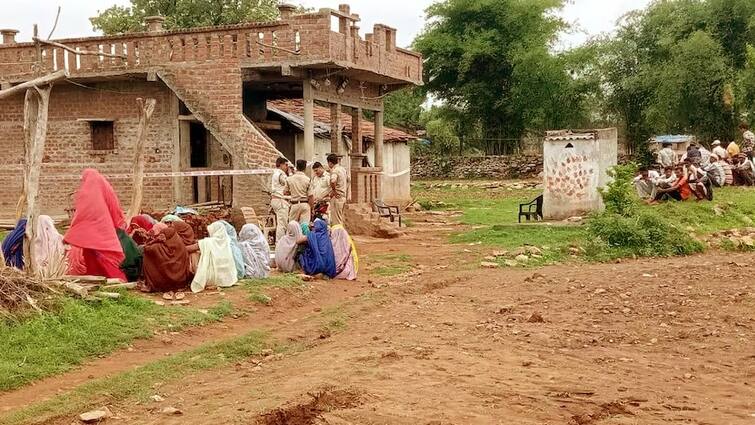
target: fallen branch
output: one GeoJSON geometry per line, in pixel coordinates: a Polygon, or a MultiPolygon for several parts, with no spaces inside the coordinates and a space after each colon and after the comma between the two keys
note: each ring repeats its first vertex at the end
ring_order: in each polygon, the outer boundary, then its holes
{"type": "Polygon", "coordinates": [[[46,85],[65,79],[69,77],[68,71],[62,69],[51,74],[25,82],[4,90],[0,90],[0,99],[14,95],[23,92],[28,89],[46,85]]]}

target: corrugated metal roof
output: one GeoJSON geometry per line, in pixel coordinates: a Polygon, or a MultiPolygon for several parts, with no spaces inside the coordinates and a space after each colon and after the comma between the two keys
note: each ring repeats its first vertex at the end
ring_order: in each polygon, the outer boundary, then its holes
{"type": "Polygon", "coordinates": [[[595,132],[574,132],[567,130],[561,130],[557,131],[550,131],[546,132],[545,141],[565,141],[588,140],[595,140],[596,136],[595,132]]]}

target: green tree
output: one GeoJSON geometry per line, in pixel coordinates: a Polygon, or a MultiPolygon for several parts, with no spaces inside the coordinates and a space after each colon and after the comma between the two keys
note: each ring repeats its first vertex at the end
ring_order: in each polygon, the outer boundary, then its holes
{"type": "Polygon", "coordinates": [[[392,93],[385,97],[384,102],[385,124],[391,127],[400,128],[408,131],[415,132],[423,127],[421,120],[421,115],[424,111],[423,106],[426,100],[426,96],[422,87],[414,87],[412,88],[406,88],[392,93]]]}
{"type": "Polygon", "coordinates": [[[276,19],[278,15],[278,0],[131,0],[131,6],[114,6],[105,10],[97,16],[89,19],[95,30],[101,30],[105,35],[145,30],[144,18],[148,16],[159,15],[166,17],[165,27],[169,29],[224,25],[253,21],[270,21],[276,19]]]}
{"type": "Polygon", "coordinates": [[[555,14],[563,5],[564,0],[445,0],[431,5],[427,11],[429,20],[423,33],[415,40],[414,47],[424,55],[426,88],[436,97],[447,104],[462,111],[482,131],[479,139],[484,143],[495,139],[509,141],[504,149],[509,150],[525,132],[566,126],[583,118],[585,93],[574,89],[578,76],[567,72],[567,56],[552,54],[552,48],[560,31],[568,26],[555,14]]]}

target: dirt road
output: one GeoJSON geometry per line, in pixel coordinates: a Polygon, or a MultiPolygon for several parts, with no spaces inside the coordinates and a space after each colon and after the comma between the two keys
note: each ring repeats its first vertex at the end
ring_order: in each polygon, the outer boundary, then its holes
{"type": "MultiPolygon", "coordinates": [[[[411,256],[415,270],[393,278],[363,275],[355,293],[338,301],[344,327],[324,333],[322,314],[302,314],[299,320],[287,316],[269,329],[277,339],[296,343],[300,348],[285,355],[251,359],[228,368],[195,375],[155,388],[165,402],[112,405],[120,423],[137,424],[545,424],[755,424],[755,287],[753,255],[720,253],[690,258],[630,261],[614,264],[554,266],[536,270],[516,269],[482,270],[478,265],[487,248],[450,246],[444,242],[443,232],[453,226],[442,223],[419,223],[406,238],[391,242],[361,240],[365,259],[389,251],[411,256]],[[182,410],[181,416],[167,416],[159,410],[166,405],[182,410]]],[[[343,287],[323,282],[316,298],[321,301],[329,291],[343,293],[343,287]]],[[[53,423],[71,424],[71,417],[53,423]]]]}

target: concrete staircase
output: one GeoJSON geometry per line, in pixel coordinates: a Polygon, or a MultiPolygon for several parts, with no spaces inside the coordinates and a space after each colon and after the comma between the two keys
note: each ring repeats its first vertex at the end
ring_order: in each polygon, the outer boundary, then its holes
{"type": "Polygon", "coordinates": [[[347,204],[345,208],[345,216],[346,226],[349,232],[354,235],[361,235],[389,239],[397,238],[403,235],[398,223],[391,223],[388,219],[380,218],[378,213],[374,212],[368,205],[362,204],[347,204]]]}

